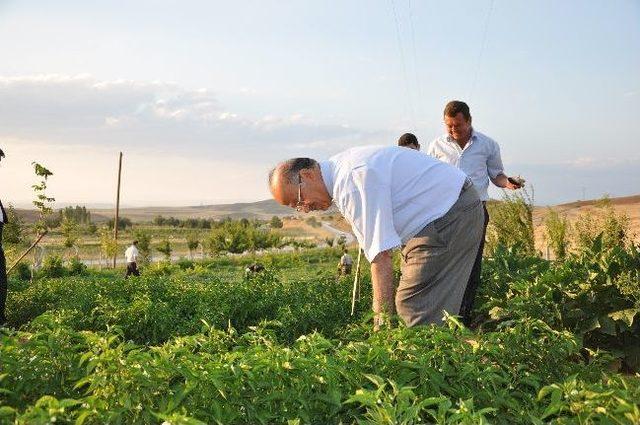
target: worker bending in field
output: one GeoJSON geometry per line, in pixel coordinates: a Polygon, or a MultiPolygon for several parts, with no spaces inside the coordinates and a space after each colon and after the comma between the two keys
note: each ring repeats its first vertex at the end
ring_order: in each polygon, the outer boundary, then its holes
{"type": "Polygon", "coordinates": [[[482,235],[483,221],[482,205],[472,182],[458,169],[419,152],[401,147],[364,146],[350,149],[321,162],[308,158],[296,158],[278,164],[269,175],[270,191],[277,202],[305,212],[328,209],[334,203],[349,223],[366,257],[371,263],[373,294],[374,328],[383,323],[384,313],[398,313],[408,326],[431,323],[441,323],[444,311],[458,315],[482,235]],[[401,278],[396,292],[393,280],[392,249],[402,247],[401,278]]]}
{"type": "Polygon", "coordinates": [[[134,240],[131,246],[129,246],[125,252],[126,266],[126,271],[125,278],[131,275],[140,276],[140,273],[137,266],[137,260],[139,253],[137,246],[139,241],[134,240]]]}
{"type": "Polygon", "coordinates": [[[444,122],[447,133],[437,138],[429,145],[427,153],[432,156],[456,167],[463,171],[473,181],[482,202],[484,215],[483,233],[471,276],[471,280],[463,301],[461,313],[466,324],[469,325],[471,320],[470,316],[476,291],[480,282],[482,257],[486,230],[489,220],[486,202],[489,198],[488,193],[489,181],[498,187],[506,189],[519,189],[523,182],[518,178],[507,177],[502,163],[499,146],[495,141],[483,134],[474,130],[468,105],[460,101],[451,101],[444,107],[444,122]]]}
{"type": "Polygon", "coordinates": [[[338,276],[347,276],[351,274],[352,269],[353,261],[352,257],[348,254],[348,250],[345,248],[341,257],[338,264],[338,276]]]}

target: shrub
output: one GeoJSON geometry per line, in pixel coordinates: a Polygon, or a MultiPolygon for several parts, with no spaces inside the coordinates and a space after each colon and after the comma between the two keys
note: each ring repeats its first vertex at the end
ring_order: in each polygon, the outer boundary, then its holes
{"type": "Polygon", "coordinates": [[[65,275],[65,270],[62,258],[56,255],[52,255],[45,258],[43,265],[39,272],[43,276],[52,278],[61,277],[65,275]]]}
{"type": "Polygon", "coordinates": [[[556,211],[550,208],[549,209],[544,221],[546,239],[556,259],[563,260],[566,256],[567,252],[569,225],[568,219],[564,215],[562,216],[556,211]]]}
{"type": "Polygon", "coordinates": [[[492,255],[496,248],[501,245],[508,248],[517,245],[521,246],[524,253],[533,254],[535,251],[534,242],[533,219],[533,196],[531,196],[524,190],[510,194],[503,191],[503,199],[498,202],[488,202],[487,207],[491,218],[487,230],[487,236],[485,252],[492,255]]]}

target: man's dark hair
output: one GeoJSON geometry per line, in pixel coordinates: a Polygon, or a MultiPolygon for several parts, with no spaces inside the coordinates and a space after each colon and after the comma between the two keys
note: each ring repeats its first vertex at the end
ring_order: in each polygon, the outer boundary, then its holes
{"type": "Polygon", "coordinates": [[[404,133],[398,140],[398,146],[400,146],[405,147],[409,145],[413,145],[418,146],[419,144],[417,137],[414,134],[410,133],[404,133]]]}
{"type": "Polygon", "coordinates": [[[137,245],[138,244],[138,240],[134,240],[132,243],[133,245],[137,245]]]}
{"type": "Polygon", "coordinates": [[[444,116],[451,117],[455,117],[458,113],[462,113],[466,121],[469,121],[471,118],[470,111],[468,105],[464,102],[456,100],[448,102],[445,107],[444,112],[444,116]]]}
{"type": "MultiPolygon", "coordinates": [[[[293,184],[297,184],[298,180],[297,179],[300,171],[304,169],[310,169],[318,166],[318,162],[310,158],[294,158],[286,161],[281,164],[283,176],[286,180],[293,184]]],[[[273,177],[277,167],[270,171],[269,176],[269,185],[271,188],[273,177]]]]}
{"type": "Polygon", "coordinates": [[[5,158],[5,155],[2,149],[0,149],[0,160],[3,158],[5,158]]]}

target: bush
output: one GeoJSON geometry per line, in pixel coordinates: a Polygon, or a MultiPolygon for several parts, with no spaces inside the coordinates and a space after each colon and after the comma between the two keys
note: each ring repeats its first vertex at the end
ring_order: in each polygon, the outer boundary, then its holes
{"type": "Polygon", "coordinates": [[[73,257],[69,262],[68,266],[68,270],[70,275],[82,275],[86,274],[87,270],[87,266],[78,258],[77,257],[73,257]]]}
{"type": "Polygon", "coordinates": [[[629,242],[630,220],[628,216],[622,213],[618,214],[613,207],[608,197],[604,197],[596,203],[596,208],[589,212],[582,213],[576,221],[574,241],[579,252],[590,249],[596,239],[601,235],[601,239],[603,248],[608,249],[618,246],[623,246],[629,242]]]}
{"type": "Polygon", "coordinates": [[[39,272],[43,277],[48,277],[52,278],[61,277],[65,275],[65,270],[62,258],[56,255],[52,255],[45,258],[43,265],[39,272]]]}
{"type": "Polygon", "coordinates": [[[31,278],[31,268],[29,264],[24,262],[20,262],[16,267],[15,272],[14,272],[16,277],[20,280],[25,281],[29,281],[31,278]]]}
{"type": "Polygon", "coordinates": [[[533,223],[533,198],[524,189],[513,194],[503,192],[503,200],[498,202],[490,201],[487,205],[488,210],[491,218],[487,229],[486,244],[485,252],[492,256],[496,248],[501,245],[508,248],[519,245],[525,253],[531,254],[535,254],[533,223]]]}
{"type": "Polygon", "coordinates": [[[554,255],[557,260],[562,260],[567,256],[569,224],[568,219],[564,215],[562,216],[556,211],[550,208],[549,209],[547,215],[544,220],[546,240],[554,255]]]}

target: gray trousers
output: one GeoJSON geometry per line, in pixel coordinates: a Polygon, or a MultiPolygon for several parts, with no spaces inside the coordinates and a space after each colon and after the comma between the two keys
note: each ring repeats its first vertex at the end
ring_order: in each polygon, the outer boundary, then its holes
{"type": "Polygon", "coordinates": [[[396,310],[400,317],[410,326],[433,323],[442,324],[443,311],[456,316],[460,313],[461,305],[476,257],[483,233],[484,213],[481,201],[471,181],[467,179],[458,200],[444,216],[427,225],[402,248],[401,271],[402,275],[396,293],[396,310]]]}

